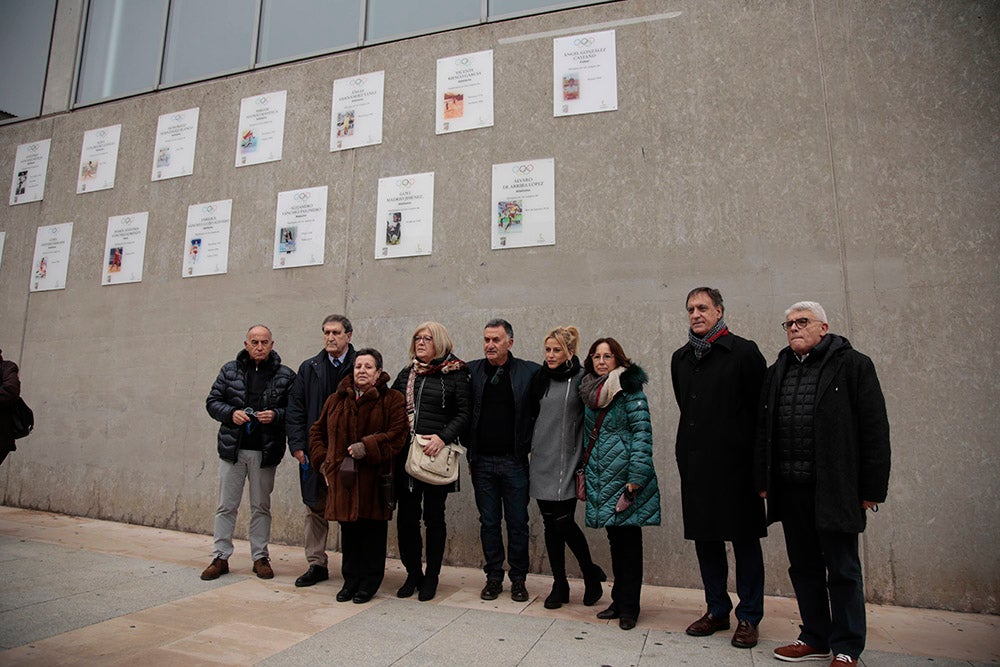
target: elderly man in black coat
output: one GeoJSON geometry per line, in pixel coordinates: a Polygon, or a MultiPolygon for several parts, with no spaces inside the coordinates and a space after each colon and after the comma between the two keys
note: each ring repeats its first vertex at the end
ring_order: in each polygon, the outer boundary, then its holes
{"type": "Polygon", "coordinates": [[[309,460],[309,430],[319,418],[327,398],[334,393],[344,377],[352,375],[357,352],[352,344],[353,327],[346,315],[330,314],[322,321],[324,349],[302,362],[289,391],[285,423],[289,451],[300,465],[300,484],[302,499],[307,509],[305,520],[304,547],[308,567],[306,572],[295,580],[295,587],[307,587],[329,579],[327,548],[329,525],[325,515],[326,486],[318,470],[311,468],[309,460]]]}
{"type": "Polygon", "coordinates": [[[858,534],[865,529],[867,511],[886,499],[890,467],[889,427],[884,397],[871,359],[852,348],[847,338],[830,333],[824,308],[816,302],[802,301],[787,309],[783,324],[789,343],[766,373],[762,395],[755,456],[755,481],[762,497],[767,497],[769,522],[781,521],[790,565],[789,572],[803,624],[797,641],[774,649],[774,658],[790,662],[831,659],[834,667],[855,667],[865,645],[866,627],[863,580],[858,550],[858,534]]]}
{"type": "Polygon", "coordinates": [[[738,626],[730,643],[739,648],[751,648],[758,643],[758,626],[763,616],[764,568],[760,538],[766,535],[764,505],[753,484],[753,452],[758,399],[766,362],[754,342],[730,333],[723,318],[724,308],[721,292],[711,287],[697,287],[688,294],[686,305],[690,325],[688,342],[673,354],[671,365],[672,384],[680,412],[676,443],[676,457],[680,475],[685,539],[694,540],[705,592],[707,612],[685,630],[691,636],[705,636],[731,627],[729,613],[734,608],[727,589],[728,565],[725,542],[733,543],[739,604],[735,610],[738,626]]]}

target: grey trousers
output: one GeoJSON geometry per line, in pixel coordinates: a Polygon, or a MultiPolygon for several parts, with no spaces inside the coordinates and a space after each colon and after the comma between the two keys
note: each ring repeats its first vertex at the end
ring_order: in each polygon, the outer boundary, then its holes
{"type": "Polygon", "coordinates": [[[215,514],[214,529],[214,557],[226,560],[232,555],[234,548],[232,540],[245,481],[249,479],[249,492],[251,511],[249,526],[249,537],[252,560],[269,557],[268,548],[271,527],[270,496],[274,486],[276,467],[261,468],[262,451],[238,450],[236,464],[220,459],[219,504],[215,514]]]}
{"type": "MultiPolygon", "coordinates": [[[[307,506],[307,514],[305,520],[304,546],[307,564],[328,567],[328,557],[326,552],[329,529],[329,523],[325,517],[325,498],[323,504],[313,508],[307,506]]],[[[325,486],[323,490],[325,496],[325,486]]]]}

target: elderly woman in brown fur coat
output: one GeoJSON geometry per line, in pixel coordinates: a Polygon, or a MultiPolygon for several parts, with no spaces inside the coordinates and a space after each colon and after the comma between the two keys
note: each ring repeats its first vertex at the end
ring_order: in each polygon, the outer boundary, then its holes
{"type": "Polygon", "coordinates": [[[351,600],[357,604],[368,602],[377,592],[384,576],[387,542],[387,526],[393,510],[391,498],[392,480],[384,477],[392,472],[392,459],[405,444],[409,429],[404,395],[388,387],[389,375],[382,370],[383,358],[377,350],[367,348],[357,351],[353,375],[344,378],[336,392],[327,399],[319,418],[310,430],[310,459],[327,481],[326,518],[340,522],[343,586],[335,598],[340,602],[351,600]]]}

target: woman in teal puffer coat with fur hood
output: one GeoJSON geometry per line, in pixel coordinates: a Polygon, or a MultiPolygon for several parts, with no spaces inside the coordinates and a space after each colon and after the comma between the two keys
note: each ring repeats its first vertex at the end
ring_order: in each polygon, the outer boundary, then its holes
{"type": "Polygon", "coordinates": [[[643,565],[641,527],[659,525],[661,516],[659,491],[652,458],[652,438],[648,402],[641,388],[648,380],[646,373],[626,356],[620,344],[614,338],[600,338],[592,344],[585,361],[586,373],[581,382],[580,393],[585,406],[584,430],[588,449],[596,426],[597,437],[586,463],[586,526],[594,528],[604,527],[608,533],[614,578],[611,605],[596,616],[601,619],[618,619],[623,631],[634,628],[639,615],[643,565]]]}

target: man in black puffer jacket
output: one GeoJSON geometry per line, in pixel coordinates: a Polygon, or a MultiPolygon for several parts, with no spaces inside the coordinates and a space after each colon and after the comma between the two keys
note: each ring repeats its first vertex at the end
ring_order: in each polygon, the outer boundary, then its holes
{"type": "Polygon", "coordinates": [[[244,346],[235,359],[222,367],[206,401],[207,413],[221,423],[218,434],[218,452],[220,459],[220,490],[214,525],[214,559],[201,575],[202,580],[211,580],[229,572],[228,559],[233,551],[233,534],[245,480],[249,479],[251,510],[249,533],[254,572],[261,578],[269,579],[275,576],[269,562],[268,545],[270,534],[270,495],[274,485],[275,470],[284,455],[285,439],[284,421],[289,389],[296,374],[283,364],[275,351],[271,331],[264,325],[255,325],[248,330],[244,346]]]}
{"type": "Polygon", "coordinates": [[[865,529],[867,511],[886,499],[890,467],[889,427],[884,397],[871,359],[853,349],[847,338],[829,333],[826,315],[820,304],[804,300],[786,310],[784,324],[789,343],[765,374],[755,455],[755,482],[761,496],[768,499],[768,521],[781,521],[790,565],[789,572],[802,620],[801,631],[795,643],[774,649],[776,659],[792,662],[832,659],[837,667],[854,667],[864,649],[866,634],[864,591],[857,535],[865,529]]]}

